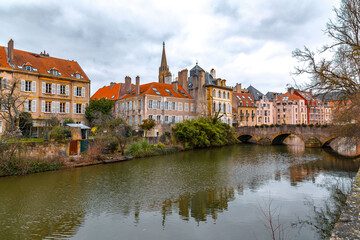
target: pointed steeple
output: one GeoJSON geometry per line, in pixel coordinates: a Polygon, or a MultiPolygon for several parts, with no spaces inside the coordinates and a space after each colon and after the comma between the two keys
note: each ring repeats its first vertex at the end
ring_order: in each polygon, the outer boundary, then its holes
{"type": "Polygon", "coordinates": [[[161,66],[159,68],[159,82],[162,83],[170,83],[171,81],[171,76],[172,76],[169,70],[169,68],[167,64],[165,49],[165,42],[163,42],[163,49],[161,62],[161,66]]]}
{"type": "Polygon", "coordinates": [[[161,67],[165,67],[166,68],[167,67],[167,63],[165,49],[165,42],[163,42],[163,47],[162,56],[161,63],[161,67]]]}

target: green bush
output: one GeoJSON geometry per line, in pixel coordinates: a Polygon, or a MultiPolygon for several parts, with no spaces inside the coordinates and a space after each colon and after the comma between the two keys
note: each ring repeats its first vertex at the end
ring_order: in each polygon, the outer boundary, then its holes
{"type": "Polygon", "coordinates": [[[160,141],[157,145],[158,148],[164,148],[166,146],[162,143],[160,141]]]}
{"type": "Polygon", "coordinates": [[[215,121],[212,119],[205,118],[201,118],[196,120],[187,120],[183,122],[177,124],[172,128],[174,137],[176,141],[181,143],[184,147],[186,149],[202,148],[214,146],[221,146],[237,142],[233,128],[229,125],[220,121],[215,121]]]}
{"type": "Polygon", "coordinates": [[[271,123],[270,127],[274,127],[276,125],[272,124],[271,123]]]}
{"type": "Polygon", "coordinates": [[[312,124],[308,124],[309,127],[313,127],[315,125],[311,123],[312,124]]]}
{"type": "Polygon", "coordinates": [[[302,127],[306,127],[307,126],[304,122],[302,125],[302,127]]]}
{"type": "Polygon", "coordinates": [[[50,131],[50,135],[49,133],[51,139],[55,139],[56,141],[65,140],[67,138],[71,137],[71,132],[68,130],[60,126],[56,126],[50,131]]]}

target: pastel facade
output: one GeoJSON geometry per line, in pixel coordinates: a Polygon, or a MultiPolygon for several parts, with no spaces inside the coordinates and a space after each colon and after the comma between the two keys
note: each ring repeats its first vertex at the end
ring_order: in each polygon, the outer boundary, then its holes
{"type": "Polygon", "coordinates": [[[137,129],[144,119],[154,119],[156,122],[156,126],[148,134],[148,136],[158,136],[171,131],[171,127],[176,123],[181,122],[188,119],[192,119],[196,117],[195,104],[195,100],[182,87],[177,85],[177,81],[173,84],[157,83],[156,82],[140,85],[140,80],[137,76],[135,89],[133,90],[116,101],[115,108],[116,116],[126,119],[127,123],[137,129]]]}
{"type": "Polygon", "coordinates": [[[233,94],[233,105],[237,113],[236,125],[240,127],[243,126],[254,126],[256,125],[257,117],[257,106],[254,99],[252,94],[249,93],[235,92],[233,94]]]}
{"type": "MultiPolygon", "coordinates": [[[[90,95],[90,81],[80,66],[76,61],[72,61],[51,57],[46,52],[38,54],[14,49],[14,42],[10,40],[7,48],[0,46],[0,82],[2,82],[2,90],[6,91],[14,81],[18,82],[19,86],[16,90],[18,94],[22,96],[23,105],[21,110],[31,113],[34,123],[34,127],[44,126],[48,118],[56,117],[61,121],[66,118],[71,118],[80,123],[85,123],[85,108],[89,101],[90,95]],[[7,82],[7,86],[3,83],[7,82]]],[[[1,131],[5,130],[4,120],[1,120],[1,131]]]]}
{"type": "Polygon", "coordinates": [[[305,103],[305,99],[302,97],[296,94],[293,88],[289,88],[288,92],[280,96],[277,100],[274,99],[275,119],[276,124],[306,124],[308,121],[307,107],[305,103]]]}

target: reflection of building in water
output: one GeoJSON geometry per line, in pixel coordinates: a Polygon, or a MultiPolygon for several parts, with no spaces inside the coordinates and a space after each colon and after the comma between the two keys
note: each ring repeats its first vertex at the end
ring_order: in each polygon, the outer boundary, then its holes
{"type": "Polygon", "coordinates": [[[234,192],[234,188],[227,188],[223,188],[197,192],[194,196],[189,194],[181,196],[175,201],[167,200],[164,201],[162,207],[163,225],[165,225],[166,216],[171,215],[173,210],[177,205],[179,209],[179,214],[184,220],[189,221],[191,216],[198,222],[207,220],[207,216],[211,215],[212,219],[216,220],[218,216],[218,213],[228,209],[228,202],[235,200],[234,192]]]}
{"type": "Polygon", "coordinates": [[[289,171],[290,183],[292,186],[296,186],[298,182],[308,181],[311,180],[314,184],[316,176],[319,174],[319,169],[312,168],[311,166],[307,165],[297,165],[289,168],[289,171]]]}

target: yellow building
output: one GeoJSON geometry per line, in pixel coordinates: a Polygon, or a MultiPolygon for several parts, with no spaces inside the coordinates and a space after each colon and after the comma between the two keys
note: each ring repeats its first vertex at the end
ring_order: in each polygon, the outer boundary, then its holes
{"type": "MultiPolygon", "coordinates": [[[[76,61],[67,60],[51,57],[48,53],[42,52],[38,54],[14,49],[14,41],[10,40],[7,47],[0,46],[0,82],[2,82],[1,90],[4,94],[14,82],[18,82],[19,86],[16,90],[18,95],[22,96],[22,111],[31,113],[33,120],[33,126],[38,127],[46,125],[46,120],[55,117],[61,121],[67,118],[72,118],[77,123],[85,123],[85,108],[89,101],[90,95],[90,81],[80,66],[76,61]]],[[[6,121],[0,118],[0,133],[5,130],[6,121]]],[[[1,111],[7,111],[4,107],[1,111]]],[[[3,102],[7,99],[1,99],[3,102]]]]}

